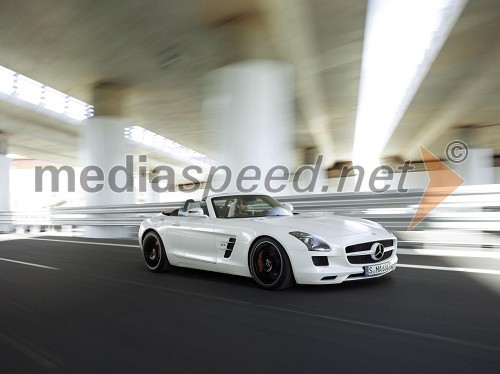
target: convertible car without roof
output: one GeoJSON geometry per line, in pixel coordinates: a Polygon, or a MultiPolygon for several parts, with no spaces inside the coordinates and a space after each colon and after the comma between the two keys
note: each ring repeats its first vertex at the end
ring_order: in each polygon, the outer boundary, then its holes
{"type": "Polygon", "coordinates": [[[207,196],[203,201],[187,200],[179,209],[161,213],[147,219],[141,224],[138,236],[146,266],[153,272],[169,271],[172,266],[192,268],[252,277],[258,285],[266,289],[284,289],[296,284],[331,284],[354,280],[363,280],[386,275],[394,270],[398,260],[396,255],[397,241],[396,237],[379,224],[367,220],[321,213],[294,213],[291,204],[283,204],[266,195],[227,195],[207,196]]]}

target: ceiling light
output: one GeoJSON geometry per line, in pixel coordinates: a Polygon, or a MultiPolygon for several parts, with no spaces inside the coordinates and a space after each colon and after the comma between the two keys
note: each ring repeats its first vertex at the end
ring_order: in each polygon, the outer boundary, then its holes
{"type": "Polygon", "coordinates": [[[466,0],[370,0],[368,5],[360,85],[353,151],[353,164],[365,167],[368,172],[379,164],[382,151],[389,140],[433,62],[466,4],[466,0]]]}
{"type": "Polygon", "coordinates": [[[207,165],[219,165],[216,161],[212,160],[205,155],[173,141],[153,132],[138,126],[133,126],[128,128],[125,128],[124,133],[125,138],[142,145],[170,155],[171,156],[187,161],[206,164],[207,165]]]}
{"type": "Polygon", "coordinates": [[[28,157],[20,155],[16,154],[7,154],[6,157],[10,159],[25,159],[28,157]]]}
{"type": "Polygon", "coordinates": [[[93,116],[93,106],[48,86],[42,83],[27,77],[7,68],[0,66],[0,93],[6,95],[5,99],[10,99],[11,102],[18,100],[17,104],[28,103],[69,118],[77,121],[81,121],[93,116]]]}

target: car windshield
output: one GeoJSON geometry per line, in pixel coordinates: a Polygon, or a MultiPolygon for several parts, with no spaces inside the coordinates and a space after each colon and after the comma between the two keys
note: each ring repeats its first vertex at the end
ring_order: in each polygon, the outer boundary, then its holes
{"type": "Polygon", "coordinates": [[[217,218],[243,218],[254,217],[277,216],[289,216],[293,215],[291,212],[284,208],[282,204],[270,197],[265,195],[234,195],[230,196],[216,197],[212,198],[212,202],[217,218]]]}

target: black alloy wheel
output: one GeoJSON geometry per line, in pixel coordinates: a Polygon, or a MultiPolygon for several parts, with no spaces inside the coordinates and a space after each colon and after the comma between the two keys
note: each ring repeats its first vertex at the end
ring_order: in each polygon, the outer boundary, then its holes
{"type": "Polygon", "coordinates": [[[294,279],[290,261],[286,252],[280,244],[275,240],[271,238],[261,238],[255,242],[250,251],[249,256],[249,265],[252,276],[258,285],[264,288],[272,290],[283,289],[290,287],[294,284],[294,279]]]}
{"type": "Polygon", "coordinates": [[[144,257],[147,267],[153,272],[162,272],[170,270],[171,265],[168,261],[163,244],[159,236],[156,232],[150,231],[145,236],[143,240],[143,245],[142,245],[144,257]]]}

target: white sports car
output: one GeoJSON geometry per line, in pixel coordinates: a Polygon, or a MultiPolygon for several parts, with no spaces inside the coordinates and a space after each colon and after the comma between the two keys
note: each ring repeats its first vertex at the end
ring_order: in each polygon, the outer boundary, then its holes
{"type": "Polygon", "coordinates": [[[289,204],[283,204],[266,195],[225,195],[207,196],[203,201],[186,200],[183,207],[170,212],[164,212],[147,219],[141,224],[138,237],[147,267],[154,272],[168,271],[172,266],[178,266],[252,277],[259,286],[268,289],[282,289],[297,284],[331,284],[351,280],[367,279],[384,275],[394,270],[397,262],[397,238],[377,223],[362,219],[337,216],[330,214],[292,213],[293,207],[289,204]]]}

